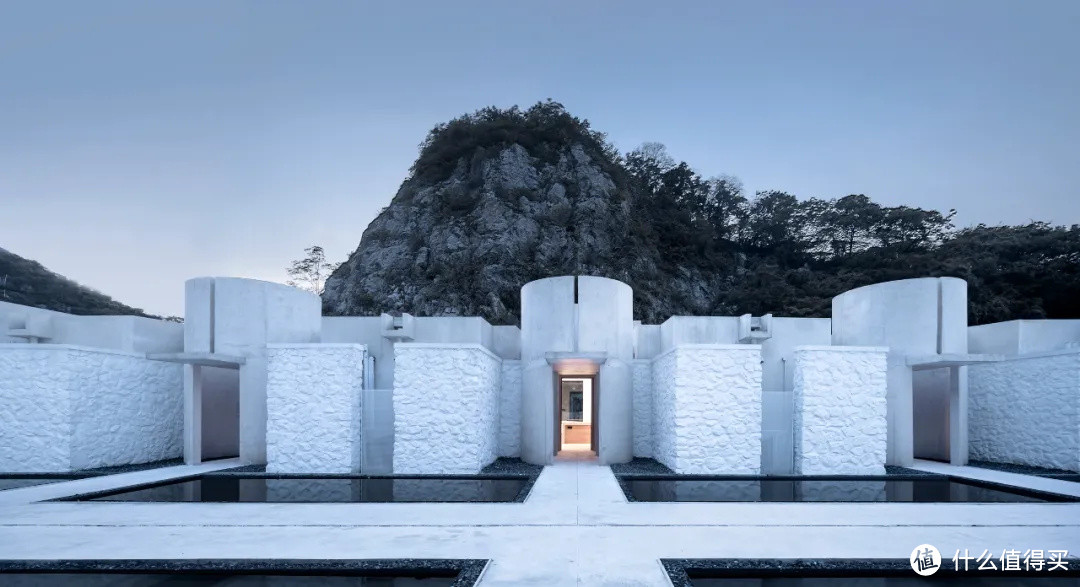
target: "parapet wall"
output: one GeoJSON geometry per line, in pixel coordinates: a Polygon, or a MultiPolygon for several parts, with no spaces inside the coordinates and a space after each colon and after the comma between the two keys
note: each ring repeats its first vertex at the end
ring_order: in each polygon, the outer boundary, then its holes
{"type": "Polygon", "coordinates": [[[91,468],[158,461],[181,456],[183,421],[182,366],[147,360],[141,354],[64,345],[40,344],[0,344],[0,441],[0,472],[61,472],[91,468]]]}
{"type": "Polygon", "coordinates": [[[1080,471],[1080,349],[1054,352],[968,367],[969,431],[970,459],[1080,471]]]}
{"type": "Polygon", "coordinates": [[[358,473],[361,469],[362,445],[361,440],[363,367],[366,350],[362,345],[346,344],[279,344],[267,346],[267,471],[287,473],[358,473]]]}
{"type": "Polygon", "coordinates": [[[395,428],[393,468],[395,474],[474,474],[497,458],[499,426],[499,390],[502,376],[501,359],[479,344],[442,344],[400,343],[395,346],[394,409],[395,428]]]}
{"type": "Polygon", "coordinates": [[[804,475],[883,475],[887,449],[886,395],[886,347],[827,347],[801,347],[795,349],[794,398],[794,473],[804,475]]]}
{"type": "Polygon", "coordinates": [[[679,474],[759,474],[761,462],[761,431],[762,409],[761,374],[761,345],[683,345],[659,356],[653,362],[653,457],[679,474]]]}

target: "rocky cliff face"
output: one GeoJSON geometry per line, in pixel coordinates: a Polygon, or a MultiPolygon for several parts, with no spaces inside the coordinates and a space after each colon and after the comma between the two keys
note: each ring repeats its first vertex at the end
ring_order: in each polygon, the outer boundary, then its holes
{"type": "MultiPolygon", "coordinates": [[[[623,280],[635,288],[635,316],[650,321],[663,320],[678,310],[705,312],[707,287],[699,275],[663,276],[655,247],[637,236],[645,219],[635,217],[633,192],[628,179],[593,133],[561,132],[562,140],[550,140],[551,129],[540,129],[525,139],[463,147],[460,140],[441,146],[452,154],[439,160],[424,152],[391,203],[365,230],[358,248],[326,282],[323,298],[326,314],[366,315],[384,312],[406,312],[419,316],[482,316],[494,324],[518,324],[520,287],[531,280],[558,275],[596,275],[623,280]],[[441,171],[428,174],[428,160],[438,160],[441,171]],[[537,132],[546,139],[535,140],[537,132]]],[[[425,149],[436,149],[430,136],[425,149]]]]}

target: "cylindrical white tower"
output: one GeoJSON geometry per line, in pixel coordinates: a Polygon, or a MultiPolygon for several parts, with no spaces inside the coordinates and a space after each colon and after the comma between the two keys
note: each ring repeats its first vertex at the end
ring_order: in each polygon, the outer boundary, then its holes
{"type": "Polygon", "coordinates": [[[521,427],[522,459],[530,463],[545,464],[552,462],[557,447],[559,394],[558,387],[559,377],[567,375],[596,376],[595,436],[598,459],[603,464],[626,462],[632,459],[633,432],[632,423],[633,292],[627,284],[611,279],[589,276],[575,277],[569,276],[537,280],[523,286],[521,292],[521,341],[523,374],[521,427]]]}

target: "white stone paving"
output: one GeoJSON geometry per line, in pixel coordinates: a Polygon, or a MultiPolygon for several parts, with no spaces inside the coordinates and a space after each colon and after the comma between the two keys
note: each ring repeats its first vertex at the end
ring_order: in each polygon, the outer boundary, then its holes
{"type": "Polygon", "coordinates": [[[907,557],[916,544],[931,543],[947,554],[960,549],[1044,548],[1080,552],[1080,503],[994,504],[627,503],[608,467],[578,461],[546,467],[524,504],[277,504],[145,503],[141,504],[70,502],[26,503],[31,499],[55,498],[57,491],[86,492],[85,482],[145,482],[150,473],[180,477],[220,463],[83,480],[0,492],[0,558],[483,558],[492,560],[482,579],[482,585],[668,585],[658,558],[907,557]],[[21,492],[21,499],[8,499],[5,494],[21,492]]]}
{"type": "Polygon", "coordinates": [[[959,466],[946,463],[926,460],[916,460],[912,468],[923,471],[1004,484],[1076,497],[1080,497],[1080,483],[1045,477],[1021,474],[970,466],[959,466]]]}

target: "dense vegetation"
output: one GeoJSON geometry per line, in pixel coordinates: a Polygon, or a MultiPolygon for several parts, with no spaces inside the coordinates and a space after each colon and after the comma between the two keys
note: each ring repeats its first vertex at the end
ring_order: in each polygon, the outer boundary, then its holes
{"type": "Polygon", "coordinates": [[[0,301],[41,308],[80,315],[134,315],[147,316],[142,310],[127,306],[103,294],[50,271],[39,263],[0,249],[0,301]]]}
{"type": "Polygon", "coordinates": [[[748,194],[733,176],[704,177],[685,162],[675,162],[659,143],[649,143],[622,155],[603,136],[550,100],[524,110],[487,108],[436,126],[421,145],[419,157],[391,205],[369,226],[357,251],[327,282],[326,311],[337,313],[408,311],[418,314],[479,314],[496,323],[517,322],[517,287],[534,278],[564,274],[597,274],[624,280],[635,288],[635,315],[653,323],[675,314],[773,314],[791,316],[829,316],[831,297],[855,287],[888,280],[929,276],[955,276],[968,280],[971,324],[1021,318],[1080,318],[1080,226],[1057,226],[1040,222],[1019,226],[954,227],[955,212],[883,206],[862,193],[824,199],[771,190],[748,194]],[[517,144],[532,158],[527,171],[514,159],[499,159],[517,144]],[[530,183],[515,180],[532,175],[541,179],[530,183]],[[595,178],[598,173],[611,181],[605,187],[595,178]],[[588,163],[572,151],[584,152],[588,163]]]}
{"type": "Polygon", "coordinates": [[[957,229],[953,226],[954,209],[946,213],[907,206],[885,207],[860,194],[826,200],[815,198],[801,199],[781,191],[760,191],[749,199],[736,178],[723,176],[705,180],[685,163],[675,163],[658,143],[650,143],[630,152],[622,160],[636,183],[636,202],[642,217],[650,220],[636,224],[639,238],[653,241],[672,268],[690,266],[731,276],[731,287],[717,293],[716,307],[732,313],[772,313],[791,316],[828,316],[831,297],[849,289],[877,282],[923,276],[955,276],[969,281],[970,323],[975,324],[1022,318],[1080,318],[1080,226],[1055,226],[1041,221],[1019,226],[979,226],[957,229]]]}

